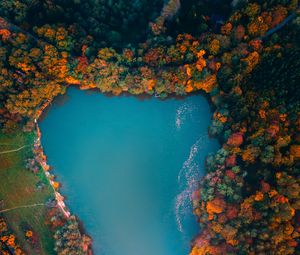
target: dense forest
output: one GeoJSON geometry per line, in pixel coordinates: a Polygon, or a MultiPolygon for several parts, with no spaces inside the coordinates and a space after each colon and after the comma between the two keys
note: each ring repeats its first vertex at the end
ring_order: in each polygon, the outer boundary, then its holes
{"type": "MultiPolygon", "coordinates": [[[[207,157],[206,164],[207,173],[199,183],[199,189],[194,191],[191,199],[201,233],[191,241],[190,255],[213,254],[300,254],[300,89],[298,85],[300,78],[300,22],[298,0],[206,1],[186,0],[153,1],[93,0],[58,0],[34,1],[6,0],[0,2],[0,122],[1,136],[4,140],[19,133],[26,135],[33,133],[36,141],[38,133],[35,121],[56,96],[65,93],[68,86],[73,85],[85,89],[94,89],[117,96],[122,93],[155,95],[162,98],[172,95],[185,95],[201,90],[209,94],[214,112],[209,134],[218,138],[222,146],[215,154],[207,157]]],[[[60,185],[45,167],[45,157],[39,144],[34,142],[31,149],[22,161],[31,174],[42,180],[43,186],[51,185],[56,195],[48,196],[44,227],[49,228],[53,238],[53,248],[57,254],[89,254],[91,247],[91,239],[85,235],[76,217],[67,215],[61,209],[57,196],[60,185]]],[[[0,254],[43,254],[39,243],[43,242],[35,230],[25,224],[20,234],[15,236],[12,221],[0,208],[0,254]]],[[[0,193],[0,198],[6,203],[6,195],[0,193]]]]}

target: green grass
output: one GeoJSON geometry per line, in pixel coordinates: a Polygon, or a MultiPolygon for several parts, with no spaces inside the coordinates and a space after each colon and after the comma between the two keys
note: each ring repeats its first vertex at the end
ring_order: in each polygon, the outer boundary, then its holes
{"type": "MultiPolygon", "coordinates": [[[[53,191],[48,183],[42,191],[38,191],[35,189],[37,182],[41,180],[41,176],[45,180],[44,173],[34,174],[25,168],[24,160],[32,155],[31,146],[29,146],[19,151],[5,154],[0,154],[0,200],[4,200],[4,205],[0,210],[10,208],[38,203],[44,203],[51,197],[53,197],[53,191]]],[[[49,227],[45,224],[46,216],[46,206],[35,206],[37,207],[15,209],[1,214],[6,220],[10,229],[17,238],[17,241],[21,247],[27,254],[34,255],[48,255],[55,254],[53,250],[54,242],[49,227]],[[38,243],[37,247],[33,248],[30,243],[25,239],[24,226],[28,226],[38,235],[38,243]]],[[[15,149],[27,144],[32,145],[34,136],[33,133],[16,132],[18,133],[9,135],[0,133],[0,152],[15,149]]]]}

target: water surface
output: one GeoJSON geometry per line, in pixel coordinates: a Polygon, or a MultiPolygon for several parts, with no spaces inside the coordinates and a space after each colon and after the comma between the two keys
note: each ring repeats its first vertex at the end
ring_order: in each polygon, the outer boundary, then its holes
{"type": "Polygon", "coordinates": [[[96,92],[88,92],[70,88],[66,99],[62,105],[54,103],[41,123],[42,141],[49,163],[53,168],[58,181],[63,184],[61,191],[67,198],[66,205],[81,219],[88,234],[92,236],[95,255],[179,255],[188,254],[190,241],[199,229],[192,213],[190,198],[191,190],[204,171],[204,159],[207,154],[216,150],[218,146],[217,141],[208,138],[207,129],[210,122],[211,112],[207,101],[202,95],[193,95],[180,100],[173,98],[162,101],[156,98],[142,100],[132,96],[108,97],[96,92]]]}

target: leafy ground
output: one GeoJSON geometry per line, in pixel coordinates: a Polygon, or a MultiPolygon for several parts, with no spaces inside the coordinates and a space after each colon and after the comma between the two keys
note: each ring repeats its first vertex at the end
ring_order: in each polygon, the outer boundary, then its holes
{"type": "MultiPolygon", "coordinates": [[[[45,203],[49,198],[53,196],[53,192],[44,175],[43,172],[35,174],[26,169],[24,163],[25,159],[32,155],[33,133],[29,133],[17,132],[19,133],[9,135],[0,133],[0,178],[1,182],[0,189],[0,202],[2,199],[0,210],[29,205],[45,203]],[[42,178],[46,184],[43,190],[37,190],[36,185],[42,178]],[[17,149],[24,145],[30,145],[20,150],[3,154],[2,152],[17,149]]],[[[2,213],[14,235],[16,235],[17,241],[23,249],[33,255],[54,254],[53,249],[54,245],[52,235],[49,228],[45,224],[47,207],[43,206],[37,206],[25,208],[19,208],[8,211],[2,213]],[[35,248],[26,240],[25,235],[24,228],[30,228],[36,235],[38,239],[35,248]]]]}

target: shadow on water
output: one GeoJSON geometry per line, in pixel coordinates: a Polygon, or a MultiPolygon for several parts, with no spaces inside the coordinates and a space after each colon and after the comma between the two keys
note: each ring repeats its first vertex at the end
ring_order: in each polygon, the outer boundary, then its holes
{"type": "MultiPolygon", "coordinates": [[[[155,97],[154,95],[150,95],[145,93],[137,95],[134,95],[128,92],[124,92],[117,96],[109,92],[110,93],[104,93],[100,92],[97,88],[86,90],[82,90],[76,85],[70,85],[67,90],[67,91],[71,88],[82,91],[88,95],[99,94],[99,93],[103,95],[108,98],[123,97],[133,97],[139,100],[140,101],[150,100],[154,98],[155,97]]],[[[184,100],[185,98],[190,96],[199,95],[205,98],[209,104],[210,108],[210,111],[213,111],[215,107],[214,106],[211,101],[211,97],[206,93],[203,91],[194,91],[196,92],[192,92],[187,95],[179,95],[171,94],[164,98],[156,97],[159,101],[166,101],[172,99],[180,100],[184,100]]],[[[49,110],[53,107],[58,107],[62,106],[70,100],[70,98],[68,92],[64,93],[66,94],[56,96],[52,102],[43,112],[39,119],[39,121],[43,121],[47,116],[49,112],[49,110]]]]}

